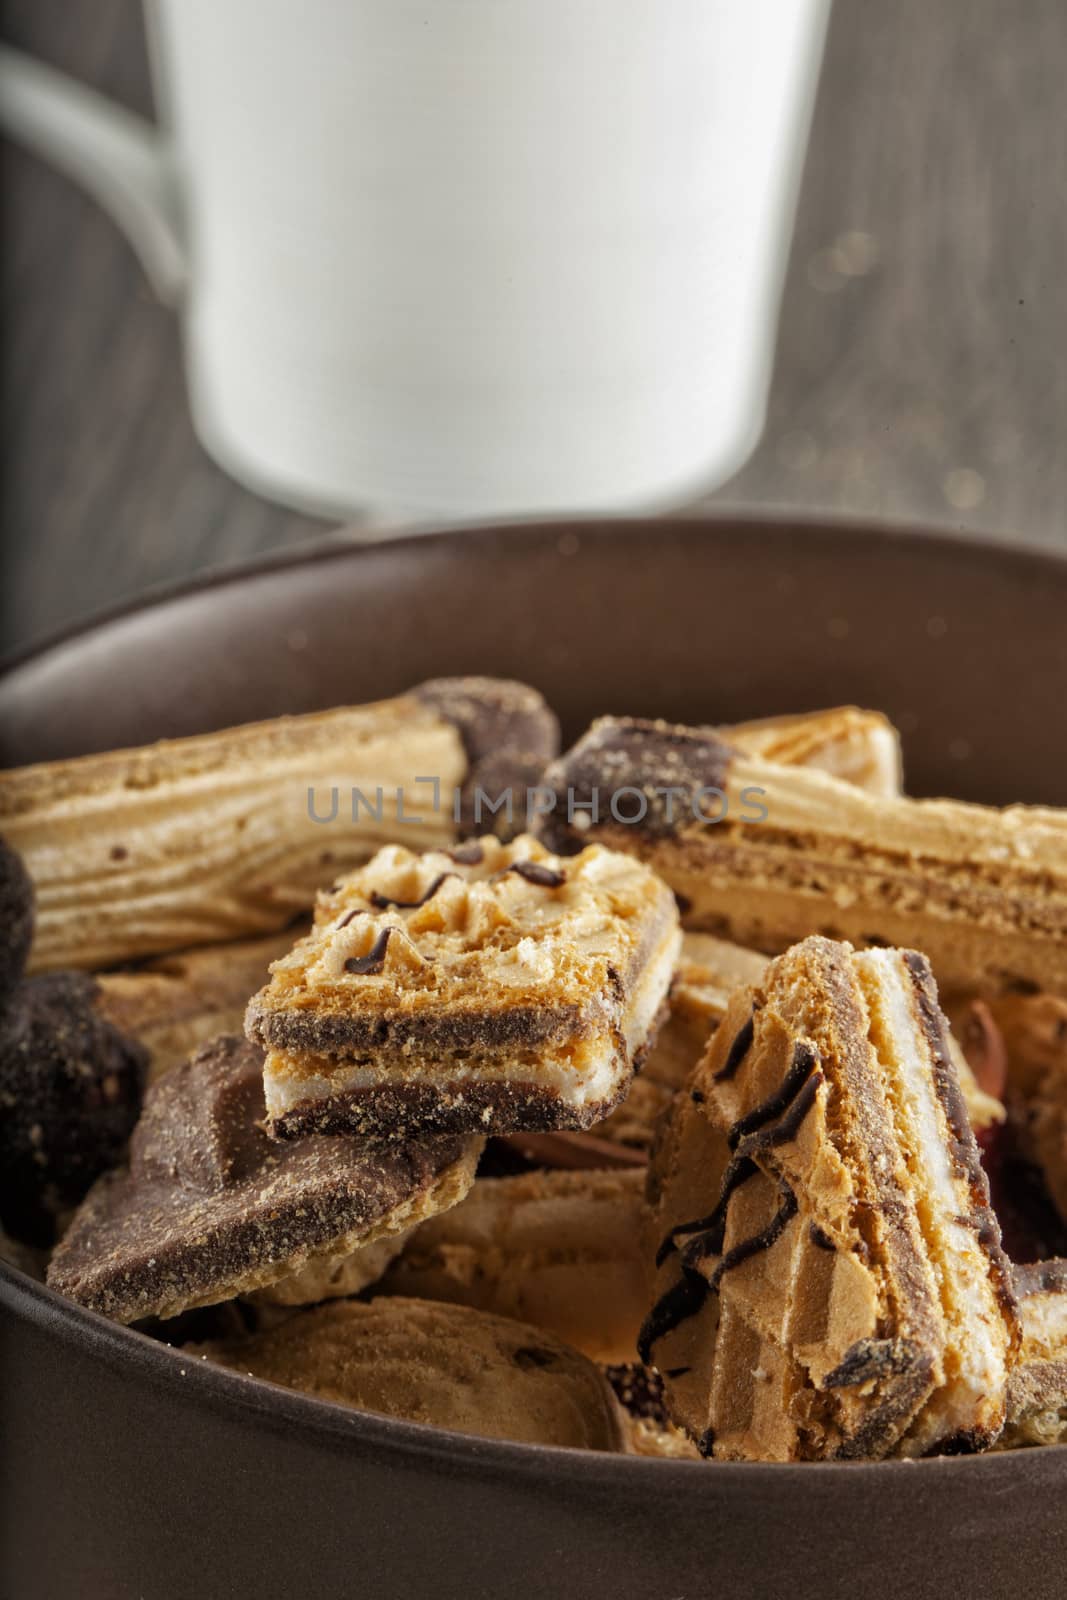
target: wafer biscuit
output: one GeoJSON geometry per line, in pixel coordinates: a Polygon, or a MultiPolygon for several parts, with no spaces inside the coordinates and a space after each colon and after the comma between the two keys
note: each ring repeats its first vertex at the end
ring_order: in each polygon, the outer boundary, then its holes
{"type": "Polygon", "coordinates": [[[506,845],[488,836],[464,852],[416,854],[390,846],[319,899],[314,931],[273,967],[271,982],[248,1006],[248,1036],[264,1045],[267,1107],[273,1130],[284,1137],[307,1131],[359,1131],[389,1138],[406,1129],[507,1131],[586,1127],[616,1104],[660,1019],[680,941],[674,900],[661,882],[629,857],[594,848],[563,862],[526,835],[506,845]]]}
{"type": "Polygon", "coordinates": [[[1045,808],[1018,806],[1000,810],[945,800],[922,801],[873,795],[816,770],[781,766],[739,752],[708,731],[659,722],[604,718],[544,775],[558,803],[540,823],[541,836],[560,852],[596,841],[634,854],[658,871],[679,897],[685,925],[774,952],[814,932],[864,945],[907,945],[927,954],[941,983],[995,992],[1019,983],[1067,994],[1067,813],[1045,808]]]}
{"type": "Polygon", "coordinates": [[[97,1010],[105,1019],[137,1038],[149,1053],[149,1082],[183,1062],[203,1044],[221,1034],[241,1033],[248,1000],[267,980],[270,963],[288,952],[300,930],[288,930],[261,938],[201,947],[169,956],[158,957],[133,969],[97,974],[97,1010]]]}
{"type": "Polygon", "coordinates": [[[1045,994],[1009,994],[990,1001],[990,1010],[1002,1034],[1007,1055],[1007,1098],[1021,1151],[1040,1169],[1050,1196],[1063,1218],[1067,1222],[1067,999],[1045,994]]]}
{"type": "Polygon", "coordinates": [[[780,764],[815,768],[876,795],[900,795],[902,784],[902,757],[898,732],[883,714],[854,707],[840,707],[821,712],[769,718],[719,729],[722,738],[747,754],[780,764]]]}
{"type": "Polygon", "coordinates": [[[24,859],[35,884],[38,914],[30,968],[102,967],[151,954],[260,934],[284,927],[335,874],[364,861],[389,839],[403,838],[413,847],[446,847],[472,831],[491,830],[504,812],[474,822],[481,790],[494,802],[497,789],[526,788],[557,748],[557,722],[536,691],[519,684],[480,678],[434,680],[400,696],[371,705],[295,716],[140,748],[33,766],[0,774],[0,829],[24,859]]]}
{"type": "Polygon", "coordinates": [[[920,955],[892,950],[856,953],[848,946],[813,937],[771,963],[760,987],[735,993],[726,1018],[675,1106],[649,1171],[657,1300],[642,1332],[642,1354],[663,1372],[671,1412],[708,1454],[745,1459],[863,1458],[980,1448],[995,1439],[1004,1421],[1008,1374],[1018,1337],[1008,1268],[954,1071],[928,965],[920,955]]]}
{"type": "Polygon", "coordinates": [[[1015,1268],[1014,1275],[1022,1332],[1022,1346],[1008,1386],[1008,1420],[999,1444],[1006,1448],[1067,1442],[1067,1261],[1060,1259],[1015,1268]]]}

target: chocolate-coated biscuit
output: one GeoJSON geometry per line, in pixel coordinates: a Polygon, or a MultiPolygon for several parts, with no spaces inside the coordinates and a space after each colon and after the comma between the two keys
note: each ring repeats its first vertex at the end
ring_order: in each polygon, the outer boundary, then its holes
{"type": "Polygon", "coordinates": [[[472,1182],[481,1141],[457,1136],[374,1149],[357,1140],[308,1138],[281,1147],[263,1129],[262,1055],[240,1038],[222,1037],[153,1084],[131,1142],[129,1164],[98,1180],[53,1255],[47,1282],[67,1296],[120,1322],[171,1317],[191,1307],[213,1304],[274,1283],[326,1258],[335,1261],[460,1199],[472,1182]]]}
{"type": "Polygon", "coordinates": [[[625,718],[600,719],[545,775],[545,787],[570,798],[539,822],[540,835],[560,853],[595,841],[635,854],[658,872],[677,894],[686,925],[773,953],[814,932],[864,945],[910,946],[926,952],[941,984],[995,992],[1018,984],[1067,994],[1067,812],[1018,805],[1001,810],[946,800],[915,800],[869,792],[818,770],[776,764],[734,748],[710,730],[625,718]]]}
{"type": "Polygon", "coordinates": [[[147,1059],[145,1048],[96,1013],[97,989],[91,976],[73,972],[48,974],[21,982],[10,997],[0,1019],[0,1219],[16,1237],[41,1245],[51,1242],[56,1214],[79,1201],[95,1178],[120,1159],[139,1112],[147,1059]]]}

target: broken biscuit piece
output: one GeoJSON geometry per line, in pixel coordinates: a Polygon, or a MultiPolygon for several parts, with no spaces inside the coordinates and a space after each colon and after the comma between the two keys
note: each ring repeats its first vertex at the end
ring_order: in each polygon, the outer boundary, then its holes
{"type": "Polygon", "coordinates": [[[957,1080],[929,966],[922,956],[898,949],[863,952],[814,936],[771,963],[761,985],[737,992],[708,1052],[675,1102],[649,1173],[656,1301],[642,1331],[641,1355],[660,1369],[672,1415],[710,1456],[756,1460],[852,1459],[980,1449],[997,1438],[1005,1418],[1007,1382],[1019,1337],[1010,1274],[957,1080]]]}
{"type": "Polygon", "coordinates": [[[902,789],[902,758],[899,733],[884,714],[853,707],[841,707],[821,712],[777,717],[730,726],[719,731],[723,739],[749,755],[780,764],[815,768],[876,795],[899,796],[902,789]]]}
{"type": "Polygon", "coordinates": [[[1014,1268],[1014,1280],[1022,1331],[1022,1345],[1009,1382],[1007,1423],[998,1445],[1009,1448],[1067,1442],[1067,1260],[1053,1259],[1014,1268]]]}
{"type": "Polygon", "coordinates": [[[52,1257],[47,1283],[70,1298],[123,1324],[149,1317],[169,1318],[192,1307],[215,1304],[277,1282],[316,1264],[336,1262],[460,1200],[471,1185],[482,1141],[458,1136],[382,1148],[347,1139],[305,1139],[281,1147],[263,1131],[262,1053],[242,1039],[223,1036],[152,1085],[131,1141],[129,1164],[103,1176],[89,1193],[52,1257]]]}
{"type": "Polygon", "coordinates": [[[814,932],[868,946],[909,946],[925,951],[941,984],[994,992],[1019,984],[1067,994],[1067,812],[1018,805],[1001,810],[946,800],[916,800],[875,795],[816,770],[778,765],[737,750],[710,731],[634,719],[603,718],[545,774],[545,784],[557,797],[556,808],[539,823],[540,836],[561,853],[594,842],[633,853],[657,871],[678,895],[685,925],[773,953],[814,932]]]}
{"type": "Polygon", "coordinates": [[[30,970],[103,967],[157,953],[262,934],[285,927],[333,876],[365,860],[390,839],[444,848],[474,831],[522,827],[527,787],[558,748],[558,723],[538,693],[525,685],[486,678],[436,679],[394,698],[365,706],[292,716],[139,748],[37,765],[0,774],[0,829],[24,860],[36,888],[37,918],[30,970]],[[515,789],[512,806],[489,810],[515,789]]]}
{"type": "Polygon", "coordinates": [[[466,1304],[543,1327],[592,1358],[606,1363],[632,1363],[645,1306],[645,1278],[640,1246],[644,1185],[643,1168],[624,1170],[540,1170],[512,1177],[480,1178],[464,1201],[448,1213],[422,1223],[383,1279],[381,1292],[466,1304]]]}
{"type": "Polygon", "coordinates": [[[389,847],[320,897],[313,931],[272,967],[271,981],[249,1004],[245,1029],[267,1052],[264,1077],[270,1128],[283,1138],[307,1132],[358,1132],[386,1138],[431,1131],[504,1132],[588,1127],[618,1103],[661,1018],[680,942],[676,906],[668,889],[639,862],[595,846],[564,862],[527,835],[507,845],[490,836],[450,853],[389,847]]]}
{"type": "MultiPolygon", "coordinates": [[[[709,1037],[724,1017],[732,991],[741,984],[758,984],[769,962],[768,957],[710,935],[686,932],[671,992],[667,1018],[625,1100],[610,1115],[590,1130],[590,1136],[647,1153],[652,1145],[659,1120],[705,1050],[709,1037]]],[[[1004,1104],[980,1086],[963,1050],[950,1032],[948,1040],[972,1128],[979,1132],[1005,1120],[1004,1104]]]]}

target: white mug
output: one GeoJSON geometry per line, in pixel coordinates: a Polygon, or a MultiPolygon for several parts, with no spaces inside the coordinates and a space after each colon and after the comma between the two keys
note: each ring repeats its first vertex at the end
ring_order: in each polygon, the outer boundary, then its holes
{"type": "Polygon", "coordinates": [[[154,0],[148,19],[161,128],[156,130],[39,64],[5,49],[0,64],[0,124],[90,187],[128,232],[158,290],[181,310],[193,420],[208,451],[239,479],[272,497],[307,509],[343,512],[370,505],[457,516],[627,510],[679,502],[714,486],[744,462],[762,429],[780,293],[830,0],[154,0]]]}

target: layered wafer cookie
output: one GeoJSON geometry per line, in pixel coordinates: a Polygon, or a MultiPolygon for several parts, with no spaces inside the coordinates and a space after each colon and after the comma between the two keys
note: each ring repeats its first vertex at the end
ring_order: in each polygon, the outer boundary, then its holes
{"type": "Polygon", "coordinates": [[[708,731],[655,722],[611,718],[600,720],[544,777],[557,802],[539,826],[543,838],[560,852],[595,841],[630,852],[650,864],[677,893],[686,925],[772,952],[815,932],[865,945],[908,945],[925,951],[942,983],[995,991],[1019,983],[1067,993],[1067,813],[1022,805],[999,810],[951,801],[918,801],[872,794],[813,769],[783,766],[744,754],[708,731]]]}
{"type": "Polygon", "coordinates": [[[445,848],[472,831],[507,830],[515,809],[496,803],[515,788],[523,797],[557,747],[557,722],[537,692],[519,684],[479,678],[434,680],[398,697],[368,706],[297,716],[134,749],[0,773],[0,830],[22,854],[37,889],[37,921],[31,968],[102,967],[155,953],[260,934],[285,926],[335,874],[365,860],[389,839],[445,848]]]}
{"type": "Polygon", "coordinates": [[[465,1307],[412,1300],[379,1298],[369,1303],[346,1301],[302,1312],[275,1327],[243,1337],[186,1347],[187,1354],[213,1360],[238,1372],[348,1406],[463,1433],[550,1445],[619,1452],[627,1449],[623,1421],[606,1377],[594,1363],[541,1329],[465,1307]]]}
{"type": "Polygon", "coordinates": [[[1000,1443],[1006,1448],[1067,1442],[1067,1260],[1057,1259],[1014,1268],[1014,1276],[1022,1333],[1020,1353],[1009,1382],[1007,1422],[1000,1443]]]}
{"type": "Polygon", "coordinates": [[[149,1054],[149,1082],[186,1060],[198,1047],[221,1034],[241,1033],[248,1000],[267,980],[270,963],[287,953],[298,933],[292,929],[261,938],[206,946],[149,961],[134,968],[98,974],[96,1010],[106,1019],[140,1041],[149,1054]]]}
{"type": "Polygon", "coordinates": [[[543,1327],[595,1360],[622,1364],[635,1360],[637,1334],[646,1309],[645,1277],[640,1244],[644,1199],[644,1170],[537,1171],[510,1178],[480,1178],[461,1205],[420,1225],[383,1280],[380,1291],[468,1305],[543,1327]]]}
{"type": "Polygon", "coordinates": [[[249,1003],[247,1034],[267,1049],[264,1077],[269,1118],[275,1134],[354,1131],[392,1138],[405,1130],[502,1132],[587,1127],[620,1100],[660,1018],[679,948],[676,905],[667,887],[632,858],[595,847],[563,862],[525,835],[506,845],[491,836],[452,854],[388,847],[320,898],[313,931],[272,968],[271,982],[249,1003]]]}
{"type": "Polygon", "coordinates": [[[316,1263],[332,1265],[460,1200],[472,1184],[481,1140],[450,1135],[413,1144],[372,1148],[357,1140],[309,1138],[280,1147],[263,1130],[262,1053],[242,1039],[223,1036],[152,1086],[131,1140],[129,1164],[103,1176],[89,1193],[52,1257],[47,1282],[72,1299],[124,1324],[150,1316],[168,1318],[195,1306],[215,1304],[290,1277],[316,1263]]]}
{"type": "Polygon", "coordinates": [[[893,949],[856,953],[848,946],[814,936],[771,963],[761,986],[739,992],[686,1089],[678,1095],[649,1171],[656,1300],[642,1331],[641,1354],[662,1372],[671,1413],[709,1455],[738,1459],[874,1458],[982,1448],[996,1438],[1004,1422],[1008,1378],[1019,1338],[1010,1275],[953,1066],[929,965],[921,955],[893,949]]]}
{"type": "MultiPolygon", "coordinates": [[[[681,954],[671,990],[668,1015],[624,1101],[609,1116],[589,1130],[593,1137],[645,1152],[652,1146],[659,1120],[703,1053],[710,1037],[725,1015],[732,991],[742,984],[759,984],[770,958],[710,935],[687,932],[683,934],[681,954]]],[[[972,1128],[977,1132],[1005,1120],[1005,1108],[997,1098],[983,1090],[955,1036],[950,1033],[949,1044],[972,1128]]]]}

